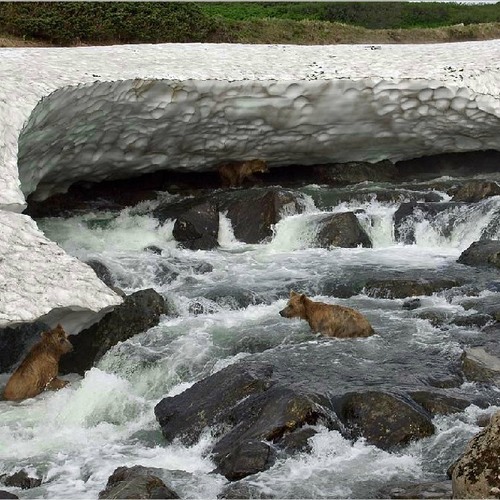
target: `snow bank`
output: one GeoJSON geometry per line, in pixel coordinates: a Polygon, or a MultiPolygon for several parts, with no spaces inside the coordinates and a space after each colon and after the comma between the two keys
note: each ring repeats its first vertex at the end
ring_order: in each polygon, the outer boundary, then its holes
{"type": "Polygon", "coordinates": [[[0,327],[41,318],[51,324],[61,321],[72,333],[82,327],[88,321],[94,321],[97,312],[120,303],[121,299],[98,279],[92,269],[75,258],[69,256],[56,244],[45,237],[30,217],[7,211],[0,211],[0,327]]]}
{"type": "Polygon", "coordinates": [[[290,162],[402,159],[433,153],[491,148],[500,150],[500,41],[415,45],[359,45],[305,46],[201,44],[175,44],[46,49],[0,49],[0,206],[13,209],[24,205],[24,196],[35,191],[39,200],[81,178],[92,180],[130,175],[162,168],[202,170],[211,168],[220,159],[264,156],[272,166],[290,162]],[[43,96],[68,85],[40,103],[28,122],[33,109],[43,96]],[[19,147],[20,186],[17,173],[19,133],[26,122],[19,147]]]}
{"type": "Polygon", "coordinates": [[[122,300],[104,286],[87,267],[64,254],[56,245],[48,241],[29,218],[12,213],[22,211],[28,193],[40,199],[67,188],[74,181],[125,177],[163,168],[186,170],[207,170],[223,159],[264,157],[272,167],[288,163],[317,163],[331,161],[402,159],[435,153],[500,148],[500,41],[430,45],[297,46],[172,44],[74,48],[0,49],[0,277],[0,325],[33,319],[48,314],[52,321],[75,310],[81,324],[83,320],[76,312],[104,310],[122,300]]]}

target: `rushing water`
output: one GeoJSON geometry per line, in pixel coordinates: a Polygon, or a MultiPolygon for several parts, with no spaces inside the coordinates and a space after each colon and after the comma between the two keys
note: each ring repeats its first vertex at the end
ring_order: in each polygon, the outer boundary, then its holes
{"type": "MultiPolygon", "coordinates": [[[[428,372],[439,377],[448,361],[459,358],[465,341],[479,335],[479,328],[452,325],[441,328],[401,307],[404,300],[367,297],[362,293],[344,300],[328,294],[332,283],[347,283],[362,277],[409,276],[473,277],[483,296],[498,296],[487,285],[500,279],[499,273],[466,268],[455,262],[462,251],[484,234],[500,239],[500,196],[461,208],[444,211],[432,220],[417,217],[410,222],[417,242],[408,246],[395,241],[393,219],[400,202],[430,192],[424,184],[402,189],[399,201],[378,201],[374,196],[351,198],[350,194],[391,188],[366,184],[335,191],[315,185],[303,189],[305,213],[286,217],[277,224],[270,242],[251,246],[235,240],[229,221],[222,216],[218,250],[195,252],[178,248],[172,236],[172,221],[162,225],[149,214],[157,202],[145,202],[120,212],[99,211],[39,221],[40,227],[67,251],[83,260],[98,259],[110,268],[117,285],[128,293],[152,286],[167,299],[178,315],[163,318],[159,325],[113,348],[84,377],[70,376],[72,383],[58,393],[46,393],[21,403],[0,402],[0,473],[11,473],[22,468],[43,479],[43,486],[21,492],[24,498],[96,498],[115,467],[138,464],[166,469],[165,477],[182,498],[215,498],[228,482],[221,475],[209,473],[215,468],[207,453],[213,441],[209,429],[197,445],[165,444],[152,410],[163,396],[178,394],[203,377],[248,356],[273,362],[281,377],[320,379],[340,385],[387,388],[396,382],[402,387],[428,372]],[[313,337],[306,322],[282,318],[278,313],[292,287],[320,300],[352,306],[363,312],[372,323],[378,335],[353,341],[313,337]],[[326,212],[339,212],[353,210],[372,240],[373,249],[312,248],[318,218],[326,212]],[[199,264],[212,264],[212,272],[197,273],[199,264]],[[146,249],[152,245],[162,248],[161,255],[146,249]]],[[[446,469],[459,454],[469,438],[478,431],[477,417],[493,410],[471,405],[462,413],[434,418],[437,433],[392,454],[360,441],[349,442],[337,432],[321,428],[311,440],[312,452],[279,459],[271,469],[243,480],[262,494],[283,498],[369,498],[391,480],[420,482],[445,479],[446,469]]],[[[422,299],[422,310],[438,310],[451,316],[474,314],[463,306],[468,294],[464,291],[451,296],[441,292],[422,299]]],[[[457,390],[498,401],[493,389],[466,382],[457,390]]],[[[450,198],[444,192],[432,193],[443,202],[450,198]]]]}

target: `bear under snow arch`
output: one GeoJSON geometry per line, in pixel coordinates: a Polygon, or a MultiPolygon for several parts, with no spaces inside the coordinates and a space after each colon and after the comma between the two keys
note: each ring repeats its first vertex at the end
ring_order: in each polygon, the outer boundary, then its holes
{"type": "Polygon", "coordinates": [[[354,79],[344,78],[322,80],[190,80],[140,79],[90,83],[60,88],[41,100],[33,110],[19,137],[18,168],[22,192],[40,201],[58,192],[64,192],[76,181],[97,181],[125,178],[160,170],[204,171],[214,169],[217,163],[232,159],[264,158],[271,167],[292,164],[317,164],[330,162],[400,160],[441,153],[500,149],[500,99],[490,94],[480,93],[458,83],[424,79],[385,79],[374,77],[354,79]]]}

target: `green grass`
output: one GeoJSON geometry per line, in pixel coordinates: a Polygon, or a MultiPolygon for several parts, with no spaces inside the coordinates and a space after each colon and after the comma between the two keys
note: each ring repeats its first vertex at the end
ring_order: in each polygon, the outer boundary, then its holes
{"type": "Polygon", "coordinates": [[[500,3],[480,5],[440,3],[366,2],[311,3],[305,2],[224,3],[134,2],[0,2],[0,35],[13,37],[13,44],[24,40],[57,45],[128,43],[188,42],[307,43],[363,43],[449,41],[494,38],[499,37],[500,15],[500,3]],[[443,31],[425,32],[423,28],[435,28],[443,31]]]}
{"type": "Polygon", "coordinates": [[[446,26],[463,23],[464,24],[500,22],[500,2],[495,4],[482,4],[472,5],[445,3],[362,2],[310,3],[301,2],[253,3],[203,3],[196,4],[202,12],[210,16],[218,17],[235,21],[242,21],[268,18],[272,19],[311,20],[338,22],[373,29],[404,29],[422,27],[435,27],[446,26]]]}

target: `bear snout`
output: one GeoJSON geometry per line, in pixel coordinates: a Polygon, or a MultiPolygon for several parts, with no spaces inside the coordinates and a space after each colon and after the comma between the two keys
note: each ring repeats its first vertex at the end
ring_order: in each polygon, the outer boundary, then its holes
{"type": "Polygon", "coordinates": [[[284,309],[280,311],[279,310],[279,314],[283,317],[287,317],[286,312],[286,308],[284,309]]]}

